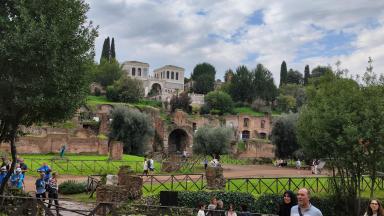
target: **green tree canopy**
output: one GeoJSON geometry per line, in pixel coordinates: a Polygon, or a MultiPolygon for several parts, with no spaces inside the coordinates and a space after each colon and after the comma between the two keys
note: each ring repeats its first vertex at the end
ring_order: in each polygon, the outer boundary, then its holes
{"type": "Polygon", "coordinates": [[[151,137],[154,136],[154,130],[151,123],[150,119],[147,115],[136,110],[130,109],[126,107],[117,107],[111,112],[112,117],[112,121],[110,126],[111,130],[109,135],[110,139],[117,140],[123,142],[124,146],[124,153],[126,154],[143,155],[147,149],[148,143],[151,137]]]}
{"type": "Polygon", "coordinates": [[[214,90],[215,76],[216,72],[215,67],[208,63],[202,63],[197,65],[196,65],[191,75],[191,78],[194,82],[193,86],[193,90],[195,93],[204,94],[214,90]]]}
{"type": "Polygon", "coordinates": [[[275,100],[278,94],[277,88],[275,84],[274,83],[273,76],[271,72],[261,64],[258,64],[256,68],[253,72],[253,81],[252,79],[253,84],[252,93],[253,91],[252,98],[253,100],[258,99],[258,98],[268,102],[271,102],[275,100]]]}
{"type": "Polygon", "coordinates": [[[221,127],[213,127],[205,126],[198,129],[195,134],[194,137],[193,151],[195,154],[210,155],[213,157],[218,158],[223,154],[227,154],[229,152],[229,148],[230,142],[233,137],[233,130],[229,128],[221,127]]]}
{"type": "Polygon", "coordinates": [[[101,54],[100,60],[100,64],[104,61],[110,62],[108,61],[110,61],[111,53],[111,48],[110,39],[108,36],[104,41],[101,54]]]}
{"type": "Polygon", "coordinates": [[[115,60],[113,60],[110,62],[105,59],[102,59],[101,63],[98,65],[94,79],[94,81],[98,82],[99,83],[103,86],[105,87],[111,85],[117,80],[121,78],[123,74],[122,66],[115,60]]]}
{"type": "Polygon", "coordinates": [[[325,75],[327,73],[333,73],[332,68],[329,66],[317,66],[317,67],[313,69],[311,74],[311,78],[315,78],[325,75]]]}
{"type": "Polygon", "coordinates": [[[115,81],[113,85],[109,86],[108,86],[106,94],[107,99],[113,101],[119,102],[134,103],[138,102],[138,101],[144,97],[144,90],[143,83],[139,80],[126,76],[122,76],[119,80],[115,81]]]}
{"type": "Polygon", "coordinates": [[[110,61],[116,60],[116,57],[115,44],[114,38],[112,38],[111,47],[110,56],[111,54],[110,59],[110,61]]]}
{"type": "Polygon", "coordinates": [[[299,149],[299,145],[297,139],[296,125],[298,118],[298,114],[284,114],[277,118],[273,123],[272,132],[271,131],[272,137],[272,143],[276,146],[275,151],[275,155],[279,158],[292,158],[294,152],[299,149]]]}
{"type": "MultiPolygon", "coordinates": [[[[327,158],[327,162],[330,167],[335,170],[339,178],[333,182],[336,195],[349,197],[352,202],[346,202],[346,208],[350,208],[351,212],[347,212],[343,215],[357,215],[360,209],[358,210],[361,192],[359,185],[363,174],[370,173],[374,183],[378,165],[382,160],[382,150],[384,146],[384,132],[381,125],[384,125],[384,89],[381,84],[367,85],[360,85],[353,80],[340,78],[330,73],[327,73],[319,79],[317,86],[309,86],[307,91],[308,103],[301,113],[298,124],[298,129],[299,141],[307,154],[315,158],[327,158]]],[[[373,183],[370,190],[373,192],[373,183]]],[[[340,200],[345,200],[345,197],[341,197],[340,200]]]]}
{"type": "Polygon", "coordinates": [[[288,72],[287,77],[287,81],[286,83],[302,85],[303,83],[303,76],[301,72],[300,74],[300,72],[296,70],[290,69],[288,72]]]}
{"type": "Polygon", "coordinates": [[[234,104],[230,95],[224,92],[220,91],[212,91],[214,92],[209,92],[204,98],[205,103],[208,108],[212,111],[213,110],[219,114],[221,115],[227,113],[231,113],[233,110],[234,104]]]}
{"type": "Polygon", "coordinates": [[[253,79],[252,74],[248,69],[246,66],[241,66],[236,69],[236,72],[233,77],[231,83],[230,90],[230,94],[232,97],[234,101],[238,101],[247,102],[251,103],[253,99],[253,91],[252,93],[253,85],[252,81],[253,79]]]}
{"type": "Polygon", "coordinates": [[[86,14],[89,8],[83,1],[77,0],[48,1],[40,0],[23,1],[19,0],[13,1],[5,0],[0,3],[0,139],[0,143],[4,141],[10,143],[12,156],[12,163],[11,170],[3,182],[1,192],[7,180],[15,167],[16,159],[16,151],[15,140],[19,125],[29,126],[39,122],[54,122],[71,118],[76,111],[84,101],[89,85],[87,77],[87,70],[94,57],[93,53],[94,41],[97,34],[96,30],[87,20],[86,14]]]}
{"type": "Polygon", "coordinates": [[[224,81],[227,82],[231,82],[232,79],[234,75],[234,73],[232,69],[228,69],[225,73],[224,77],[224,81]]]}

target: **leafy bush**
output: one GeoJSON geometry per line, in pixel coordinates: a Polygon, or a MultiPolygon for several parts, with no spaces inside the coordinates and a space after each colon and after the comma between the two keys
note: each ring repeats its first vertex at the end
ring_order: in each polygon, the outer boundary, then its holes
{"type": "Polygon", "coordinates": [[[214,114],[219,114],[221,115],[225,113],[232,113],[233,111],[234,104],[230,95],[224,92],[220,91],[212,91],[214,92],[209,92],[204,98],[205,104],[211,109],[211,113],[214,114]]]}
{"type": "Polygon", "coordinates": [[[77,182],[73,180],[69,180],[64,182],[59,185],[59,192],[62,194],[77,194],[82,193],[86,191],[86,183],[84,182],[77,182]]]}
{"type": "Polygon", "coordinates": [[[238,151],[242,152],[245,151],[245,147],[246,149],[245,144],[243,140],[241,140],[237,143],[237,147],[238,151]]]}
{"type": "Polygon", "coordinates": [[[201,202],[207,204],[209,204],[212,197],[216,197],[218,199],[222,200],[224,204],[224,208],[226,209],[228,208],[230,203],[234,203],[236,210],[240,210],[241,203],[242,204],[247,204],[248,206],[252,206],[255,200],[253,196],[251,194],[238,192],[226,192],[216,191],[212,192],[202,191],[193,192],[189,191],[183,191],[178,193],[178,202],[180,206],[195,208],[201,202]]]}
{"type": "Polygon", "coordinates": [[[123,76],[118,80],[113,83],[113,85],[107,87],[107,89],[106,96],[108,100],[113,101],[132,103],[136,103],[144,97],[144,90],[143,83],[139,80],[128,77],[123,76]]]}

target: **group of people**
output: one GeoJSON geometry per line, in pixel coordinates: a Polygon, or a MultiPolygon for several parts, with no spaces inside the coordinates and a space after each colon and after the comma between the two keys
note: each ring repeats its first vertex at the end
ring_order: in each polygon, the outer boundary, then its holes
{"type": "MultiPolygon", "coordinates": [[[[310,197],[311,195],[309,189],[303,188],[298,191],[297,195],[290,191],[289,190],[284,193],[283,202],[279,207],[279,216],[322,216],[322,212],[317,208],[310,203],[310,197]]],[[[384,216],[384,211],[380,201],[376,199],[371,199],[364,216],[384,216]]]]}
{"type": "Polygon", "coordinates": [[[235,206],[231,203],[229,204],[227,209],[224,209],[224,204],[222,200],[218,200],[216,197],[212,197],[210,203],[207,207],[205,203],[199,203],[198,208],[198,212],[197,216],[250,216],[251,214],[248,210],[247,205],[244,205],[246,204],[240,206],[241,211],[238,214],[235,210],[235,206]]]}
{"type": "Polygon", "coordinates": [[[154,163],[154,159],[153,161],[152,157],[148,159],[145,156],[143,164],[143,175],[153,174],[151,173],[153,173],[155,168],[154,163]]]}
{"type": "MultiPolygon", "coordinates": [[[[52,171],[52,170],[46,162],[44,162],[41,167],[37,168],[37,172],[39,172],[39,178],[35,181],[36,194],[36,198],[42,199],[44,201],[48,194],[49,201],[48,207],[49,209],[52,205],[53,200],[56,206],[57,215],[59,215],[59,211],[58,208],[59,204],[58,199],[58,192],[57,173],[52,171]]],[[[28,171],[28,167],[22,158],[17,158],[16,163],[15,171],[11,175],[10,179],[7,186],[11,189],[17,189],[23,191],[25,190],[25,183],[24,183],[26,172],[28,171]]],[[[11,168],[11,161],[6,158],[7,157],[2,157],[2,164],[0,170],[0,185],[5,179],[5,177],[11,168]]]]}

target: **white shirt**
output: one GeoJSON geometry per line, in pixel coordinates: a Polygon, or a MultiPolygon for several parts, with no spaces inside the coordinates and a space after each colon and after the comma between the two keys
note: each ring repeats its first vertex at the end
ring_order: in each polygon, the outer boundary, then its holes
{"type": "Polygon", "coordinates": [[[149,159],[150,163],[150,167],[149,168],[153,169],[154,167],[154,163],[153,159],[149,159]]]}
{"type": "Polygon", "coordinates": [[[147,161],[144,161],[143,165],[143,169],[146,170],[148,170],[148,165],[147,161]]]}
{"type": "Polygon", "coordinates": [[[197,216],[205,216],[205,214],[204,210],[199,210],[197,216]]]}

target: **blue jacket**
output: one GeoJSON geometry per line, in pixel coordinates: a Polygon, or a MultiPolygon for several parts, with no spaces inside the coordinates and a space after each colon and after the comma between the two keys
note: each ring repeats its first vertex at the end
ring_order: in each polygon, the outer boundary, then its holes
{"type": "Polygon", "coordinates": [[[19,189],[22,189],[24,177],[25,176],[21,173],[18,174],[16,173],[11,176],[11,180],[12,186],[13,186],[19,189]]]}
{"type": "Polygon", "coordinates": [[[37,179],[35,183],[36,189],[36,194],[41,194],[46,192],[46,183],[44,179],[38,178],[40,179],[37,179]]]}

